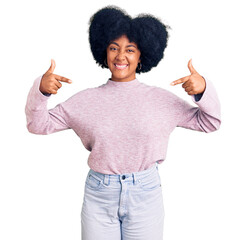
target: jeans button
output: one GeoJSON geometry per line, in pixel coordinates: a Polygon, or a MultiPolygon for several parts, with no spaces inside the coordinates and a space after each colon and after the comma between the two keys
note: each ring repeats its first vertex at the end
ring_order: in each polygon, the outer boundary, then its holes
{"type": "Polygon", "coordinates": [[[124,174],[122,177],[123,180],[126,178],[124,174]]]}

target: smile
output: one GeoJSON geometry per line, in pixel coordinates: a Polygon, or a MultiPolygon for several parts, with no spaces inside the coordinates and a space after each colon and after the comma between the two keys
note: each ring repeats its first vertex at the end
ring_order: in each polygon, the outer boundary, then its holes
{"type": "Polygon", "coordinates": [[[119,69],[122,70],[127,68],[128,64],[123,64],[125,65],[121,64],[115,64],[113,65],[117,68],[115,69],[119,69]]]}

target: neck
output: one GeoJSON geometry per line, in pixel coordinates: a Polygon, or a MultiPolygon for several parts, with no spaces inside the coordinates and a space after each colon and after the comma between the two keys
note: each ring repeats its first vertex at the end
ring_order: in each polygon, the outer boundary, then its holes
{"type": "Polygon", "coordinates": [[[111,81],[118,82],[129,82],[135,80],[136,78],[130,80],[126,80],[118,79],[120,80],[116,79],[110,78],[111,81]]]}
{"type": "Polygon", "coordinates": [[[136,79],[135,73],[134,75],[123,79],[117,78],[112,75],[110,79],[111,80],[117,82],[128,82],[136,79]]]}
{"type": "Polygon", "coordinates": [[[112,87],[116,89],[133,89],[140,85],[140,83],[137,78],[127,81],[119,81],[113,80],[110,78],[109,78],[106,84],[107,87],[112,87]]]}

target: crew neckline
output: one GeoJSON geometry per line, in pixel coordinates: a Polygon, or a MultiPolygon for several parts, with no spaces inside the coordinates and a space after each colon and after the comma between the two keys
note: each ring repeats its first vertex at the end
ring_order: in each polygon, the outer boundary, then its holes
{"type": "Polygon", "coordinates": [[[110,78],[109,78],[107,82],[106,83],[107,86],[119,88],[127,88],[127,89],[135,87],[140,84],[139,80],[136,78],[133,80],[123,82],[119,81],[115,81],[110,78]]]}

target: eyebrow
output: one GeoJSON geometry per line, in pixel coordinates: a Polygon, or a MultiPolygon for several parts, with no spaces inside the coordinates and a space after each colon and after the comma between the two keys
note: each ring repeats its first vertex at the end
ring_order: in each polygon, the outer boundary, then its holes
{"type": "MultiPolygon", "coordinates": [[[[133,47],[137,48],[137,47],[131,44],[126,46],[127,47],[133,47]]],[[[115,42],[110,42],[110,44],[114,44],[118,46],[119,46],[119,44],[115,42]]]]}

